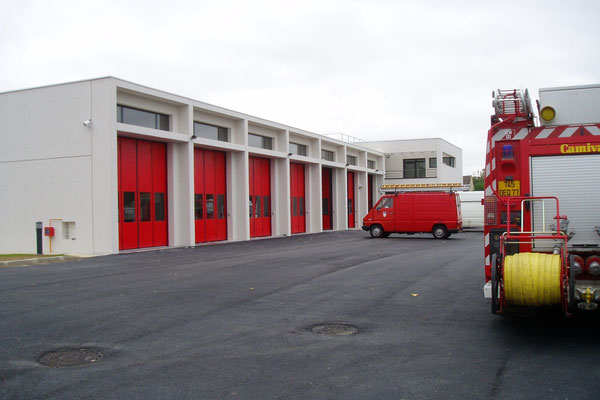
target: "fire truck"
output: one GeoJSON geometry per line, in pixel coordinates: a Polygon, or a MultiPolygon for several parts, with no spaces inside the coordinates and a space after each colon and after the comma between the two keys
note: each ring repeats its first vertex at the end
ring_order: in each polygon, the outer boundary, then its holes
{"type": "Polygon", "coordinates": [[[535,113],[527,90],[498,90],[493,93],[493,113],[486,144],[485,189],[483,202],[484,216],[485,274],[484,297],[491,299],[492,314],[508,315],[520,312],[524,309],[559,308],[568,316],[579,310],[596,311],[600,302],[600,85],[579,86],[540,89],[535,113]]]}

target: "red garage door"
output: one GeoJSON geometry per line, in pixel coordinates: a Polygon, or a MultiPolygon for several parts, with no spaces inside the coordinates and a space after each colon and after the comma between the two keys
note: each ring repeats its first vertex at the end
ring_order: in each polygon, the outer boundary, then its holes
{"type": "Polygon", "coordinates": [[[270,163],[269,159],[254,157],[249,157],[249,206],[250,228],[250,236],[254,237],[271,236],[271,220],[270,185],[270,163]]]}
{"type": "Polygon", "coordinates": [[[303,164],[295,163],[290,163],[290,184],[291,206],[291,234],[306,232],[305,209],[305,167],[303,164]]]}
{"type": "Polygon", "coordinates": [[[332,170],[328,168],[322,168],[322,208],[323,230],[331,230],[332,228],[332,170]]]}
{"type": "Polygon", "coordinates": [[[122,250],[147,247],[164,246],[168,244],[166,210],[167,192],[166,171],[166,147],[164,143],[118,137],[118,144],[119,210],[119,248],[122,250]]]}
{"type": "Polygon", "coordinates": [[[348,179],[347,190],[348,190],[347,194],[348,204],[348,228],[355,228],[355,207],[354,184],[354,172],[348,172],[347,175],[348,179]]]}
{"type": "Polygon", "coordinates": [[[195,239],[196,243],[224,240],[227,240],[227,224],[225,152],[207,150],[196,148],[194,151],[194,175],[195,179],[194,192],[195,226],[195,239]]]}

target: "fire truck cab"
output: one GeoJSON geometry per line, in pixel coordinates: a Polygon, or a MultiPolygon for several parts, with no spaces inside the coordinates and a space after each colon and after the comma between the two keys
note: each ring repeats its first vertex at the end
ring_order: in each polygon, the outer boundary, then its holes
{"type": "Polygon", "coordinates": [[[538,122],[526,90],[499,90],[493,93],[493,105],[495,112],[492,116],[486,144],[484,215],[485,275],[484,297],[491,299],[491,309],[493,314],[508,314],[520,308],[559,307],[569,316],[576,310],[597,311],[600,298],[600,85],[540,89],[537,107],[538,122]]]}

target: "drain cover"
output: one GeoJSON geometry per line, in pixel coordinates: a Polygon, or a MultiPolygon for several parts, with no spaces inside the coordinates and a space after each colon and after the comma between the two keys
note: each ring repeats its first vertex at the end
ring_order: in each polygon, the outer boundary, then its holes
{"type": "Polygon", "coordinates": [[[331,336],[348,336],[356,334],[360,332],[359,328],[355,326],[347,324],[331,323],[321,324],[314,325],[308,328],[310,332],[331,336]]]}
{"type": "Polygon", "coordinates": [[[39,358],[38,362],[43,365],[48,367],[57,368],[82,365],[96,362],[103,358],[103,354],[93,348],[60,348],[62,349],[53,350],[45,353],[39,358]]]}

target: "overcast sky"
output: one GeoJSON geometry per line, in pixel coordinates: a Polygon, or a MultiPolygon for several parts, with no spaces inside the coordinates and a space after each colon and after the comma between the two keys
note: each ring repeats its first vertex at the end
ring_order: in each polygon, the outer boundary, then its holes
{"type": "Polygon", "coordinates": [[[496,89],[528,88],[535,100],[538,88],[600,83],[600,1],[584,1],[389,1],[381,0],[353,1],[311,0],[295,1],[231,0],[225,1],[29,0],[2,0],[0,15],[0,92],[112,75],[133,82],[321,134],[343,133],[367,140],[385,140],[440,137],[462,148],[465,175],[484,167],[485,140],[491,112],[491,91],[496,89]]]}

